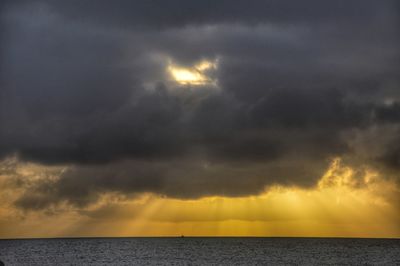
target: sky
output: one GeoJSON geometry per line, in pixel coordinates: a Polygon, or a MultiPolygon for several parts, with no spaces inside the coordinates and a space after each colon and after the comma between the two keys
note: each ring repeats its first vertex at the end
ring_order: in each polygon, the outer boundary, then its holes
{"type": "Polygon", "coordinates": [[[302,236],[351,237],[400,237],[400,3],[395,0],[372,0],[302,1],[288,0],[118,1],[4,0],[0,5],[0,238],[101,236],[302,236]]]}

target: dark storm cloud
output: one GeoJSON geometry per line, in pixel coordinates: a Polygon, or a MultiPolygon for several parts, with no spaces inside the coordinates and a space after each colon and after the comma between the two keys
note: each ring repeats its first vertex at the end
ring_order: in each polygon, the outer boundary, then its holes
{"type": "MultiPolygon", "coordinates": [[[[124,0],[113,3],[106,0],[101,0],[94,2],[85,0],[57,1],[40,0],[36,2],[46,3],[55,11],[73,20],[123,28],[151,28],[162,29],[170,27],[179,27],[192,24],[239,23],[255,24],[262,22],[321,22],[342,20],[351,21],[361,18],[372,18],[382,6],[377,4],[370,0],[355,0],[351,1],[341,0],[326,3],[316,0],[301,1],[273,0],[266,1],[260,0],[245,1],[241,0],[230,1],[226,0],[185,2],[177,0],[167,1],[158,0],[154,1],[134,1],[124,0]]],[[[24,3],[31,1],[18,1],[24,3]]]]}
{"type": "Polygon", "coordinates": [[[83,207],[96,202],[104,193],[115,192],[130,197],[142,192],[150,192],[169,197],[191,199],[206,196],[216,195],[229,196],[245,196],[251,194],[263,192],[265,186],[277,184],[291,186],[295,185],[310,186],[317,180],[309,177],[311,172],[315,177],[326,167],[325,163],[320,164],[310,161],[298,159],[293,160],[287,159],[276,164],[260,163],[252,162],[247,164],[237,165],[235,163],[221,162],[212,163],[194,158],[153,162],[145,161],[128,161],[98,166],[85,166],[73,167],[62,173],[59,179],[46,179],[33,183],[15,203],[19,207],[26,209],[43,209],[55,207],[59,204],[64,203],[70,204],[76,207],[83,207]],[[290,176],[296,171],[296,176],[290,176]]]}
{"type": "Polygon", "coordinates": [[[82,206],[96,200],[100,192],[115,191],[128,195],[148,191],[174,197],[190,198],[216,194],[234,196],[258,193],[266,186],[274,184],[313,186],[333,157],[342,156],[354,161],[362,159],[364,163],[382,165],[398,173],[399,144],[395,129],[400,123],[399,58],[398,1],[114,1],[5,1],[1,7],[0,77],[0,157],[18,154],[20,159],[45,164],[67,164],[73,167],[57,180],[40,183],[19,201],[18,205],[28,208],[39,208],[63,201],[82,206]],[[218,68],[211,76],[217,80],[218,88],[208,85],[194,87],[173,85],[165,72],[169,59],[184,66],[191,66],[201,59],[218,60],[218,68]],[[371,129],[378,129],[375,149],[368,140],[371,129]]]}
{"type": "Polygon", "coordinates": [[[391,104],[390,104],[387,106],[382,106],[376,109],[376,115],[377,119],[383,122],[388,122],[388,123],[392,122],[396,122],[400,121],[400,103],[396,103],[398,102],[391,104]]]}

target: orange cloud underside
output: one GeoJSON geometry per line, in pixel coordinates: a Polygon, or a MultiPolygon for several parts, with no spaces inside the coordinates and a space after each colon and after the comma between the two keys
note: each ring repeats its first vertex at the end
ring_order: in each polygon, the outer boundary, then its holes
{"type": "Polygon", "coordinates": [[[18,218],[11,207],[0,209],[0,237],[110,236],[177,236],[181,235],[194,236],[314,236],[367,237],[400,237],[398,201],[399,190],[393,181],[382,179],[377,172],[369,171],[361,178],[355,179],[353,169],[341,165],[339,160],[334,160],[327,172],[321,178],[318,186],[312,189],[306,189],[274,186],[261,195],[237,198],[211,197],[194,200],[181,200],[165,198],[150,194],[142,195],[138,198],[127,200],[114,200],[109,195],[95,205],[85,210],[77,210],[67,209],[51,215],[33,212],[25,215],[24,218],[18,218]]]}

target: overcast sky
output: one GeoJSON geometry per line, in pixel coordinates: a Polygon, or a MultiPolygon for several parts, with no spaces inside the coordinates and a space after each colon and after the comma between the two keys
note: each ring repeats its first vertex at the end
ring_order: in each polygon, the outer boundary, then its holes
{"type": "Polygon", "coordinates": [[[271,185],[314,187],[333,158],[339,157],[353,167],[371,166],[399,182],[400,170],[400,98],[399,1],[381,0],[289,1],[285,0],[235,1],[222,0],[198,1],[159,0],[147,1],[54,1],[38,0],[34,1],[3,1],[0,10],[0,159],[16,156],[20,162],[32,162],[47,166],[67,166],[58,179],[39,182],[17,200],[15,205],[24,209],[42,209],[58,202],[67,202],[74,206],[81,207],[96,201],[99,193],[117,192],[128,196],[143,192],[150,192],[172,198],[190,199],[213,195],[234,196],[256,195],[271,185]],[[176,69],[200,76],[202,82],[182,81],[171,72],[176,69]],[[201,62],[212,65],[203,70],[198,67],[201,62]]]}

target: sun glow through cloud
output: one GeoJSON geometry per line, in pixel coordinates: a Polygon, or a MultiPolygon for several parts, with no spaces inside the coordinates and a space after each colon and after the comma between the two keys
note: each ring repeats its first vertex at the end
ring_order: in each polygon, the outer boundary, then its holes
{"type": "Polygon", "coordinates": [[[147,192],[132,199],[120,196],[116,193],[105,194],[94,204],[82,209],[65,205],[44,212],[38,211],[20,213],[12,204],[21,194],[26,193],[35,183],[47,178],[53,178],[63,168],[55,167],[48,168],[33,164],[18,164],[17,172],[27,179],[25,185],[18,190],[10,188],[11,179],[5,175],[0,176],[1,198],[4,203],[0,209],[0,235],[4,237],[13,236],[24,237],[31,236],[152,236],[156,235],[165,236],[189,235],[198,236],[309,236],[400,237],[398,202],[399,187],[392,181],[382,178],[378,172],[368,169],[357,175],[356,170],[343,164],[340,159],[334,159],[316,187],[307,189],[295,187],[274,186],[266,189],[264,194],[234,198],[215,196],[192,200],[184,200],[161,197],[147,192]],[[32,219],[22,219],[17,217],[31,217],[32,219]],[[59,226],[47,226],[55,223],[59,226]]]}
{"type": "Polygon", "coordinates": [[[181,85],[216,85],[216,80],[209,75],[211,71],[216,71],[218,64],[218,60],[211,61],[207,60],[203,60],[189,67],[185,67],[179,66],[174,63],[170,59],[167,69],[170,75],[175,81],[181,85]]]}

